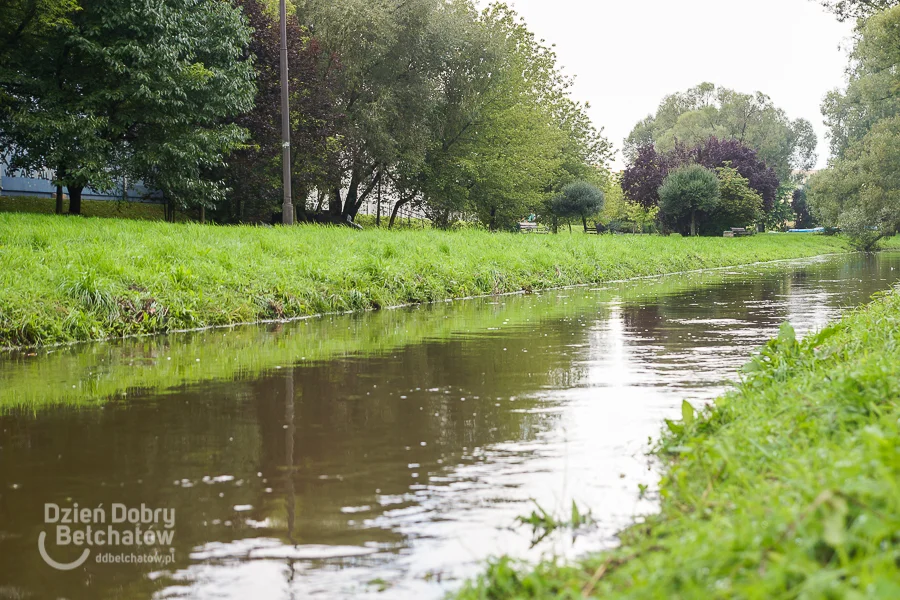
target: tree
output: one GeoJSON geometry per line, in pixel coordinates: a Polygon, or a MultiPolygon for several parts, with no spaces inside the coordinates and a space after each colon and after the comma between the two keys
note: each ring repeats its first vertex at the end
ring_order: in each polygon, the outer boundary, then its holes
{"type": "MultiPolygon", "coordinates": [[[[237,221],[268,221],[273,212],[280,211],[282,202],[280,72],[280,42],[279,25],[262,0],[236,0],[253,32],[245,55],[253,60],[257,91],[253,109],[229,121],[249,131],[249,139],[229,157],[227,166],[219,173],[228,188],[228,203],[222,206],[221,219],[237,221]]],[[[335,175],[337,157],[335,149],[341,119],[335,108],[336,96],[335,71],[341,67],[332,57],[325,57],[318,42],[299,26],[295,16],[289,14],[287,25],[291,127],[292,193],[299,220],[304,220],[306,200],[311,188],[325,183],[335,175]],[[329,67],[320,73],[320,64],[327,60],[329,67]]]]}
{"type": "Polygon", "coordinates": [[[313,32],[329,52],[340,57],[343,67],[338,74],[341,110],[346,116],[340,139],[340,171],[329,184],[329,209],[334,218],[352,218],[374,189],[385,188],[393,203],[391,223],[403,206],[421,207],[437,226],[447,226],[460,214],[475,215],[493,229],[512,222],[526,211],[538,212],[562,186],[576,180],[602,181],[605,176],[603,166],[612,153],[608,142],[587,117],[586,106],[573,101],[569,95],[570,79],[562,75],[554,53],[532,34],[514,11],[504,4],[492,4],[480,12],[470,0],[347,0],[337,3],[326,0],[308,0],[297,7],[302,22],[311,23],[313,32]]]}
{"type": "Polygon", "coordinates": [[[603,223],[607,224],[611,221],[618,221],[627,218],[629,205],[637,203],[630,202],[626,199],[622,187],[622,173],[611,174],[607,179],[602,188],[604,195],[604,206],[600,217],[603,223]]]}
{"type": "Polygon", "coordinates": [[[639,204],[632,202],[626,202],[624,217],[633,224],[633,233],[644,233],[645,229],[657,220],[659,213],[659,206],[647,208],[639,204]]]}
{"type": "Polygon", "coordinates": [[[747,227],[763,217],[763,198],[749,186],[749,180],[741,176],[738,170],[728,165],[716,169],[716,173],[719,183],[719,201],[714,210],[710,211],[708,218],[703,224],[702,229],[704,233],[717,235],[731,227],[747,227]]]}
{"type": "Polygon", "coordinates": [[[639,148],[636,157],[623,174],[623,187],[629,199],[648,207],[657,205],[659,200],[658,190],[669,171],[679,166],[690,164],[699,164],[713,170],[727,165],[737,169],[741,176],[747,179],[751,188],[763,198],[763,208],[767,213],[773,210],[778,196],[779,186],[779,178],[773,169],[760,159],[756,151],[737,140],[712,137],[692,147],[678,143],[667,153],[659,153],[654,146],[649,145],[639,148]]]}
{"type": "Polygon", "coordinates": [[[898,4],[898,0],[815,0],[828,10],[836,15],[841,22],[849,20],[865,19],[881,11],[886,10],[898,4]]]}
{"type": "Polygon", "coordinates": [[[23,47],[32,48],[39,44],[42,37],[53,35],[55,29],[71,26],[70,15],[80,9],[76,0],[0,0],[0,15],[4,15],[0,22],[0,73],[9,55],[21,51],[23,47]]]}
{"type": "Polygon", "coordinates": [[[713,212],[719,204],[719,182],[714,172],[700,165],[692,164],[675,169],[669,173],[659,191],[660,201],[660,216],[669,223],[682,226],[687,218],[691,236],[697,235],[698,216],[703,217],[713,212]]]}
{"type": "Polygon", "coordinates": [[[12,166],[27,169],[56,169],[56,181],[69,187],[71,213],[79,214],[81,192],[86,185],[111,190],[120,178],[141,179],[150,187],[162,191],[172,203],[211,206],[222,197],[223,185],[204,176],[206,169],[221,164],[225,155],[239,144],[244,134],[240,127],[221,123],[224,118],[249,110],[253,100],[252,65],[242,56],[250,35],[237,8],[216,0],[163,0],[151,4],[124,0],[97,0],[83,3],[80,10],[70,15],[71,26],[56,28],[57,35],[43,37],[39,48],[11,51],[0,89],[4,99],[0,109],[0,126],[12,143],[12,166]]]}
{"type": "Polygon", "coordinates": [[[723,139],[712,137],[690,150],[689,155],[692,155],[697,163],[711,169],[716,169],[727,166],[736,169],[741,176],[747,180],[749,187],[762,197],[764,212],[770,212],[777,201],[780,183],[779,178],[774,169],[761,160],[757,152],[737,139],[723,139]]]}
{"type": "Polygon", "coordinates": [[[896,233],[900,227],[900,116],[877,122],[864,137],[850,145],[841,157],[832,162],[830,168],[815,175],[810,179],[808,199],[812,213],[823,225],[842,228],[856,246],[864,250],[872,250],[881,238],[896,233]]]}
{"type": "Polygon", "coordinates": [[[604,202],[604,195],[601,189],[587,182],[579,181],[567,185],[562,189],[561,193],[554,198],[552,205],[554,214],[562,218],[569,218],[580,217],[585,231],[587,231],[587,217],[597,214],[602,210],[604,202]]]}
{"type": "Polygon", "coordinates": [[[798,188],[793,192],[790,205],[794,215],[795,227],[805,229],[813,227],[814,222],[811,216],[807,199],[808,195],[806,185],[798,188]]]}
{"type": "MultiPolygon", "coordinates": [[[[322,65],[323,69],[333,68],[331,62],[339,57],[343,67],[336,74],[340,93],[338,109],[347,118],[339,139],[339,169],[328,185],[329,200],[328,211],[333,220],[342,222],[354,218],[365,201],[390,170],[402,168],[406,177],[418,172],[431,138],[430,118],[435,114],[438,82],[457,32],[455,7],[438,0],[410,0],[406,2],[391,0],[308,0],[297,5],[299,22],[308,23],[330,58],[322,65]]],[[[399,183],[404,177],[394,177],[399,183]]]]}
{"type": "Polygon", "coordinates": [[[655,115],[649,116],[637,125],[626,140],[625,149],[626,158],[633,160],[641,147],[652,143],[658,152],[665,153],[673,151],[678,144],[693,147],[713,137],[728,140],[735,140],[755,150],[763,161],[773,168],[780,180],[787,180],[794,169],[810,169],[815,163],[816,136],[810,123],[804,119],[790,120],[782,109],[776,107],[768,96],[761,93],[745,94],[704,82],[697,87],[665,97],[655,115]]]}
{"type": "Polygon", "coordinates": [[[647,208],[659,205],[659,190],[668,174],[670,167],[670,161],[668,157],[658,152],[652,143],[648,143],[636,149],[633,159],[624,172],[622,178],[622,188],[627,199],[637,203],[647,208]]]}
{"type": "Polygon", "coordinates": [[[900,76],[897,71],[900,53],[900,5],[874,15],[858,25],[856,45],[851,55],[852,63],[849,83],[846,92],[833,92],[826,100],[822,109],[831,128],[831,142],[834,155],[827,169],[814,176],[809,183],[808,201],[812,215],[823,225],[842,228],[856,246],[865,250],[871,250],[883,236],[893,234],[900,225],[900,106],[900,76]]]}
{"type": "Polygon", "coordinates": [[[880,120],[900,114],[900,82],[896,70],[900,57],[900,6],[874,16],[858,25],[856,43],[852,52],[848,85],[844,91],[834,90],[828,94],[822,108],[826,123],[829,127],[829,139],[833,156],[840,157],[851,144],[866,135],[871,127],[880,120]]]}

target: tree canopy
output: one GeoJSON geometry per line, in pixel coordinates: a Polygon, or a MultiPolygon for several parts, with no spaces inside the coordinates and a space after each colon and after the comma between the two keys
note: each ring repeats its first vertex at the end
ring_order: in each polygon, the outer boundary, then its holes
{"type": "Polygon", "coordinates": [[[178,204],[212,205],[223,196],[223,184],[203,176],[206,169],[221,164],[226,154],[238,145],[245,135],[239,126],[223,123],[221,119],[251,109],[253,99],[252,66],[243,54],[250,35],[238,8],[216,0],[162,0],[152,5],[128,0],[85,1],[78,10],[69,14],[69,22],[31,47],[9,50],[1,84],[3,101],[0,105],[0,127],[11,143],[12,166],[31,170],[56,169],[56,180],[68,187],[72,200],[69,211],[79,213],[81,189],[88,185],[111,190],[121,178],[140,179],[178,204]]]}
{"type": "Polygon", "coordinates": [[[566,185],[553,200],[552,209],[555,215],[564,218],[581,218],[585,231],[587,231],[587,218],[598,213],[603,209],[604,201],[604,194],[602,190],[589,182],[578,181],[566,185]]]}
{"type": "Polygon", "coordinates": [[[779,179],[787,180],[795,169],[810,169],[815,163],[816,137],[811,124],[805,119],[790,120],[782,109],[776,107],[769,97],[762,93],[744,94],[709,83],[703,83],[693,88],[665,97],[656,112],[637,124],[625,141],[625,156],[631,163],[638,157],[640,147],[652,144],[659,153],[673,152],[679,144],[691,148],[713,137],[722,140],[734,140],[755,151],[761,160],[775,171],[779,179]]]}
{"type": "Polygon", "coordinates": [[[668,174],[659,190],[660,202],[660,217],[671,226],[683,231],[688,227],[691,236],[698,234],[698,218],[711,214],[718,207],[720,196],[719,181],[714,172],[698,164],[690,164],[675,169],[668,174]]]}
{"type": "Polygon", "coordinates": [[[713,137],[690,148],[680,143],[667,153],[659,152],[651,143],[639,148],[635,158],[623,174],[622,185],[628,199],[649,208],[659,204],[659,188],[670,170],[690,164],[699,164],[713,170],[726,166],[734,168],[763,199],[763,210],[767,213],[773,210],[779,193],[780,183],[776,172],[759,158],[757,152],[737,140],[713,137]]]}
{"type": "Polygon", "coordinates": [[[763,199],[760,194],[752,189],[747,178],[741,176],[740,171],[728,165],[714,169],[719,182],[719,201],[715,208],[709,212],[709,218],[702,224],[702,231],[707,234],[720,235],[724,231],[733,227],[747,227],[757,222],[763,215],[763,199]]]}
{"type": "Polygon", "coordinates": [[[900,5],[872,16],[858,26],[850,80],[846,90],[833,92],[826,100],[823,109],[831,129],[831,141],[834,154],[828,168],[810,179],[808,199],[811,212],[822,225],[842,228],[861,249],[871,249],[881,237],[895,233],[900,225],[900,75],[897,70],[900,59],[900,5]]]}

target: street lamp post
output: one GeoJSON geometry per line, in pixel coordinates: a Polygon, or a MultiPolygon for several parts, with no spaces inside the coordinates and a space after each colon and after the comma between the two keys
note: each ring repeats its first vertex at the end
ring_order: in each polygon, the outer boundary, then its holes
{"type": "Polygon", "coordinates": [[[284,225],[292,225],[294,221],[294,208],[292,203],[291,184],[290,141],[290,122],[288,77],[287,46],[286,0],[280,0],[280,25],[281,47],[280,63],[281,93],[282,134],[283,162],[283,192],[284,196],[282,213],[284,225]]]}

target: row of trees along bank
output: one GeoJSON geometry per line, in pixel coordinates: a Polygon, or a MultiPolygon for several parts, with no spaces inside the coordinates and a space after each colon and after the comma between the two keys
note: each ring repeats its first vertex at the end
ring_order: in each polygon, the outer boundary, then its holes
{"type": "MultiPolygon", "coordinates": [[[[548,214],[553,195],[574,180],[604,185],[611,146],[586,116],[586,106],[570,99],[571,80],[561,74],[554,52],[532,34],[512,9],[500,2],[481,10],[470,0],[302,0],[295,3],[288,24],[294,200],[301,220],[343,222],[354,217],[378,189],[391,199],[391,222],[403,206],[416,207],[440,227],[464,213],[495,229],[533,211],[548,214]]],[[[180,209],[204,207],[210,217],[222,222],[267,221],[280,204],[280,156],[277,16],[270,0],[162,0],[151,5],[130,0],[6,0],[0,27],[0,138],[12,167],[28,172],[53,170],[56,183],[69,189],[71,213],[79,213],[83,188],[110,189],[123,178],[142,181],[180,209]]]]}

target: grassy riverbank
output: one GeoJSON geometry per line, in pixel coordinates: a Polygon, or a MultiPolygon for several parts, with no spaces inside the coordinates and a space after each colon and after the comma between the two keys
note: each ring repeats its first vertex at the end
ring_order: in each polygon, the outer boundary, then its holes
{"type": "Polygon", "coordinates": [[[568,567],[545,563],[532,570],[519,570],[507,560],[494,563],[480,580],[470,583],[458,596],[464,599],[538,598],[594,596],[608,598],[900,598],[900,360],[900,294],[892,294],[846,317],[843,321],[798,343],[788,326],[746,367],[745,382],[699,415],[687,406],[683,422],[672,424],[657,447],[666,472],[661,482],[661,512],[621,534],[621,548],[568,567]]]}
{"type": "Polygon", "coordinates": [[[847,250],[846,244],[836,237],[763,235],[740,239],[707,238],[693,239],[645,236],[533,236],[471,232],[410,231],[397,232],[310,227],[280,228],[228,227],[105,219],[88,219],[0,213],[0,346],[36,345],[295,317],[326,312],[359,310],[469,296],[529,290],[772,260],[805,257],[847,250]]]}

